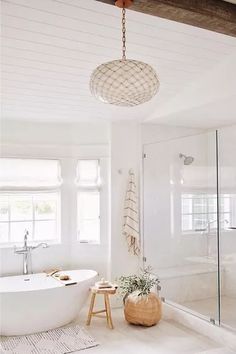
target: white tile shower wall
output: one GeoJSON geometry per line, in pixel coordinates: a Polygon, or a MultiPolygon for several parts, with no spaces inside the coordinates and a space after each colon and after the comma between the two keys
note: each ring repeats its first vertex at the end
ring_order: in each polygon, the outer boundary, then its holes
{"type": "MultiPolygon", "coordinates": [[[[192,265],[175,267],[171,268],[159,269],[158,275],[160,279],[162,287],[161,296],[171,301],[178,303],[182,303],[190,301],[195,301],[208,298],[212,298],[216,297],[217,281],[217,265],[203,263],[199,264],[192,265]]],[[[222,288],[222,296],[225,292],[225,272],[222,272],[222,280],[221,284],[222,288]]]]}
{"type": "Polygon", "coordinates": [[[169,136],[167,127],[160,127],[160,136],[157,140],[158,130],[157,126],[148,137],[147,127],[145,127],[144,138],[144,151],[146,155],[144,162],[144,250],[147,262],[161,278],[166,297],[174,301],[181,302],[194,300],[200,298],[212,297],[216,296],[217,286],[216,249],[212,246],[216,246],[216,232],[212,237],[211,245],[205,234],[193,231],[189,233],[182,232],[181,194],[204,193],[216,193],[215,133],[199,134],[199,130],[175,129],[171,128],[169,136]],[[179,152],[194,157],[194,164],[186,166],[179,157],[179,152]],[[207,270],[209,251],[214,265],[207,270]],[[195,266],[201,270],[194,273],[191,268],[195,266]],[[173,273],[173,269],[178,273],[173,276],[168,276],[173,273]],[[173,139],[181,136],[181,139],[173,139]],[[201,269],[202,263],[205,269],[201,269]],[[167,275],[162,277],[163,272],[167,275]],[[180,270],[184,269],[185,274],[180,270]]]}
{"type": "Polygon", "coordinates": [[[227,296],[236,298],[236,280],[235,267],[235,263],[231,265],[226,267],[225,268],[225,277],[224,275],[225,283],[225,290],[224,295],[228,295],[227,296]]]}
{"type": "MultiPolygon", "coordinates": [[[[171,229],[171,224],[166,222],[171,219],[171,202],[169,198],[164,198],[169,193],[169,188],[167,180],[170,179],[171,171],[163,167],[163,161],[168,160],[170,155],[168,149],[163,145],[157,153],[156,158],[156,174],[153,181],[154,188],[158,177],[163,187],[166,183],[167,193],[163,188],[161,193],[162,199],[155,200],[152,192],[148,202],[151,211],[155,210],[155,205],[160,205],[159,211],[164,210],[163,215],[158,219],[162,221],[162,226],[158,228],[152,224],[159,221],[154,215],[145,224],[145,235],[144,242],[150,243],[150,247],[146,255],[148,264],[154,265],[157,273],[162,273],[163,269],[171,273],[171,265],[180,265],[184,263],[188,264],[198,262],[207,264],[212,263],[216,265],[217,260],[216,253],[216,235],[212,235],[209,240],[210,259],[206,259],[207,253],[206,249],[207,243],[204,235],[183,235],[180,237],[169,237],[171,229]],[[165,221],[167,229],[163,229],[165,221]]],[[[214,172],[215,168],[214,158],[215,152],[215,146],[212,141],[205,145],[195,141],[191,136],[201,132],[194,129],[190,130],[183,128],[170,127],[158,125],[147,125],[142,126],[142,142],[145,144],[153,144],[157,142],[172,140],[177,137],[190,135],[187,145],[181,147],[182,151],[195,157],[195,163],[202,166],[198,158],[205,155],[208,165],[212,165],[212,169],[208,169],[208,183],[211,187],[213,179],[215,180],[214,172]],[[202,148],[207,153],[203,154],[202,148]]],[[[171,277],[163,278],[162,282],[167,293],[171,293],[180,301],[187,297],[191,300],[197,298],[202,298],[216,295],[216,274],[211,271],[207,274],[205,273],[198,275],[197,280],[195,275],[190,274],[180,278],[171,277]],[[188,287],[189,293],[185,294],[180,290],[184,285],[188,287]],[[202,280],[211,280],[206,287],[202,280]],[[190,291],[197,286],[194,292],[190,291]]],[[[236,155],[232,153],[235,149],[236,126],[232,126],[219,129],[220,153],[220,183],[221,193],[236,194],[236,155]]],[[[236,296],[236,278],[234,270],[236,262],[236,229],[231,231],[221,232],[221,284],[222,294],[234,297],[236,296]]],[[[185,178],[194,178],[194,174],[188,174],[185,168],[185,178]]],[[[176,144],[176,151],[179,152],[179,148],[176,144]]],[[[173,177],[178,178],[176,174],[173,177]]]]}
{"type": "MultiPolygon", "coordinates": [[[[144,202],[145,222],[144,229],[147,261],[153,262],[154,268],[180,266],[186,264],[194,264],[194,256],[207,256],[207,237],[199,232],[183,233],[181,223],[182,218],[181,213],[181,197],[183,193],[205,192],[208,188],[208,176],[204,177],[207,170],[204,170],[204,166],[208,166],[208,141],[206,135],[199,135],[145,146],[146,159],[144,161],[144,194],[145,198],[144,202]],[[195,158],[193,165],[185,166],[179,156],[180,151],[195,158]]],[[[212,179],[209,190],[214,193],[216,190],[214,183],[214,176],[210,176],[212,179]]]]}
{"type": "Polygon", "coordinates": [[[169,300],[180,304],[185,302],[199,300],[207,298],[213,298],[216,296],[217,278],[217,270],[203,273],[198,273],[194,275],[177,276],[170,278],[160,278],[163,291],[161,291],[161,296],[169,300]]]}

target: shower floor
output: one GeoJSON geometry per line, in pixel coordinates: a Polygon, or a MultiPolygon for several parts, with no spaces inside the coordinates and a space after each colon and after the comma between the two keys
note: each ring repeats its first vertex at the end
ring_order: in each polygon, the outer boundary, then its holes
{"type": "MultiPolygon", "coordinates": [[[[186,302],[180,304],[190,309],[203,315],[216,320],[218,319],[217,310],[217,306],[218,306],[216,297],[212,298],[209,298],[201,300],[186,302]]],[[[221,299],[221,324],[227,326],[228,326],[236,330],[236,297],[232,297],[224,296],[221,299]]]]}

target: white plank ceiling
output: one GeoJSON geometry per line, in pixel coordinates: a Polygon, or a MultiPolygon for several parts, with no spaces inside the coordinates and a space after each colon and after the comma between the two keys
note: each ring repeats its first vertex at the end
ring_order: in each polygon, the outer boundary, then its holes
{"type": "Polygon", "coordinates": [[[89,89],[89,79],[92,71],[100,64],[107,61],[120,58],[121,54],[120,10],[115,7],[90,0],[2,0],[2,78],[3,106],[2,115],[4,119],[39,121],[69,121],[67,122],[102,120],[145,120],[152,116],[158,117],[158,108],[167,105],[182,90],[186,90],[191,83],[207,74],[218,65],[234,54],[236,50],[236,43],[235,38],[155,17],[127,10],[127,57],[147,62],[155,68],[160,78],[161,86],[159,93],[152,101],[138,107],[128,108],[115,107],[98,102],[91,95],[89,89]]]}

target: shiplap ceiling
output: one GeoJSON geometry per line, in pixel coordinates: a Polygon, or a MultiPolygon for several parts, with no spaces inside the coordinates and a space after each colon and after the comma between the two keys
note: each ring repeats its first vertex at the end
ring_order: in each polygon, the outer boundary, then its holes
{"type": "Polygon", "coordinates": [[[121,57],[121,49],[120,12],[117,8],[91,0],[2,0],[2,88],[3,94],[2,115],[4,119],[39,121],[65,121],[72,122],[76,121],[111,120],[145,120],[152,116],[158,120],[158,108],[166,105],[178,94],[183,90],[187,90],[189,85],[206,75],[236,52],[236,42],[235,38],[155,17],[127,10],[127,54],[129,58],[145,61],[153,66],[159,75],[161,86],[159,93],[152,101],[141,106],[129,108],[121,108],[108,105],[96,101],[91,95],[89,89],[89,80],[91,72],[101,63],[121,57]]]}

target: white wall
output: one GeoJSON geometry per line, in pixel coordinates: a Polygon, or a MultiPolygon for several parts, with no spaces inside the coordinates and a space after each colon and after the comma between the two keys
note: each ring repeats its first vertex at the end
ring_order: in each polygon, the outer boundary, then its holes
{"type": "MultiPolygon", "coordinates": [[[[142,145],[151,142],[161,140],[171,139],[177,136],[183,136],[193,134],[200,131],[195,129],[172,127],[150,124],[141,124],[133,122],[118,122],[111,125],[110,143],[111,153],[110,151],[111,161],[111,277],[115,279],[124,274],[131,274],[137,272],[142,265],[142,261],[135,256],[128,253],[126,241],[122,234],[123,214],[123,209],[125,193],[127,186],[129,169],[131,168],[135,171],[137,183],[139,187],[138,194],[140,205],[142,202],[142,145]]],[[[140,230],[142,233],[142,212],[140,216],[141,225],[140,230]]]]}
{"type": "MultiPolygon", "coordinates": [[[[122,234],[123,214],[123,205],[128,179],[129,168],[134,168],[138,184],[142,186],[142,177],[141,160],[142,150],[152,149],[154,142],[171,141],[176,138],[192,136],[202,132],[202,130],[179,127],[169,127],[164,125],[132,123],[128,122],[108,124],[56,124],[42,123],[38,124],[13,122],[3,122],[1,129],[1,153],[6,156],[40,157],[44,158],[60,158],[63,168],[64,186],[62,192],[62,200],[68,207],[69,221],[67,215],[62,215],[62,244],[52,246],[48,249],[37,249],[33,255],[33,262],[34,270],[38,271],[48,267],[56,267],[61,266],[67,268],[80,267],[87,268],[93,268],[99,271],[101,275],[110,276],[113,280],[123,274],[130,274],[135,272],[139,269],[140,263],[137,258],[128,253],[126,241],[122,234]],[[102,234],[102,242],[101,246],[79,244],[76,240],[76,202],[75,193],[71,184],[74,177],[71,171],[75,171],[76,162],[78,158],[99,157],[103,159],[103,163],[109,166],[110,176],[104,176],[107,180],[107,186],[111,181],[110,200],[108,195],[103,196],[110,207],[110,224],[103,225],[102,234]]],[[[14,255],[12,249],[3,249],[0,251],[1,263],[0,274],[21,273],[22,267],[22,258],[14,255]]],[[[190,255],[199,254],[204,255],[206,251],[206,242],[202,239],[182,239],[186,244],[176,242],[173,251],[183,259],[187,251],[190,255]]],[[[234,131],[230,129],[224,133],[224,142],[228,142],[221,154],[226,167],[230,165],[235,168],[235,161],[231,159],[234,140],[234,131]],[[228,132],[231,132],[229,140],[228,132]]],[[[182,146],[182,152],[192,154],[197,158],[201,152],[197,143],[191,137],[186,139],[186,145],[182,146]]],[[[226,255],[230,251],[228,234],[224,239],[222,246],[226,255]]],[[[162,147],[157,154],[161,162],[159,169],[166,157],[162,147]]],[[[213,152],[208,149],[208,156],[203,155],[208,158],[213,152]]],[[[233,231],[230,238],[234,246],[233,231]]],[[[165,200],[160,206],[164,211],[165,200]]],[[[142,187],[139,199],[142,203],[142,187]]],[[[168,260],[165,256],[162,265],[168,260]]],[[[201,148],[205,149],[204,145],[200,143],[201,148]]],[[[164,252],[160,254],[162,261],[164,252]]],[[[163,180],[168,181],[164,175],[163,180]]],[[[232,275],[232,270],[227,274],[232,275]]],[[[171,261],[175,261],[172,256],[171,261]]]]}
{"type": "MultiPolygon", "coordinates": [[[[47,249],[38,249],[33,252],[33,271],[41,271],[44,269],[53,267],[72,268],[79,267],[96,269],[101,275],[106,276],[108,271],[108,241],[107,210],[103,210],[104,220],[101,226],[101,245],[97,245],[81,244],[76,241],[76,223],[77,219],[76,214],[76,188],[74,184],[76,166],[78,158],[100,158],[104,168],[102,170],[104,174],[103,178],[107,190],[108,186],[109,146],[109,126],[106,124],[52,124],[44,123],[36,124],[25,122],[3,122],[1,128],[1,155],[13,157],[57,158],[61,160],[63,184],[61,191],[61,196],[63,207],[65,211],[62,215],[62,225],[61,244],[56,245],[52,245],[47,249]]],[[[0,274],[18,274],[22,273],[22,257],[14,255],[12,248],[2,248],[0,251],[0,274]]],[[[110,199],[107,191],[101,195],[106,206],[108,206],[106,200],[110,199]]]]}
{"type": "MultiPolygon", "coordinates": [[[[172,139],[176,137],[189,135],[198,133],[200,130],[185,128],[173,127],[151,124],[147,124],[141,125],[137,123],[124,122],[122,123],[113,123],[111,126],[111,154],[111,242],[111,276],[114,280],[121,275],[134,273],[138,271],[142,265],[142,260],[129,254],[125,238],[122,234],[123,214],[123,207],[128,178],[128,173],[130,168],[134,169],[139,187],[139,200],[142,205],[142,150],[143,144],[151,143],[159,141],[172,139]]],[[[141,233],[142,231],[142,215],[140,215],[141,223],[141,233]]]]}
{"type": "Polygon", "coordinates": [[[170,126],[162,124],[155,124],[147,123],[141,125],[141,141],[142,145],[150,144],[158,142],[171,140],[177,138],[189,136],[198,134],[205,131],[204,129],[200,129],[184,127],[176,126],[170,126]]]}
{"type": "MultiPolygon", "coordinates": [[[[13,122],[3,123],[2,128],[1,153],[6,156],[53,158],[60,158],[63,172],[62,202],[67,206],[67,213],[62,216],[62,244],[52,246],[47,249],[37,249],[33,255],[33,268],[35,272],[50,267],[57,267],[72,268],[76,267],[91,268],[98,270],[101,276],[110,277],[114,280],[122,274],[129,274],[138,271],[138,259],[128,253],[126,241],[122,234],[124,198],[128,180],[129,169],[133,168],[136,173],[138,184],[139,180],[140,156],[140,125],[136,123],[115,123],[110,125],[102,124],[56,124],[42,123],[38,124],[13,122]],[[110,209],[110,216],[106,217],[107,224],[103,225],[101,234],[102,242],[100,246],[76,243],[76,199],[74,187],[71,183],[75,176],[70,175],[75,169],[77,158],[101,157],[110,171],[109,176],[105,176],[108,187],[110,179],[111,188],[110,195],[104,195],[105,203],[110,209]]],[[[14,255],[12,249],[1,249],[1,274],[7,274],[22,273],[22,258],[14,255]]]]}
{"type": "Polygon", "coordinates": [[[40,123],[12,121],[1,121],[1,143],[13,144],[17,144],[49,145],[65,146],[82,145],[89,146],[87,145],[108,144],[109,140],[109,124],[103,123],[40,123]]]}
{"type": "Polygon", "coordinates": [[[236,88],[236,71],[235,69],[236,57],[235,49],[227,58],[216,65],[204,75],[197,75],[196,79],[191,81],[184,89],[180,89],[176,95],[158,106],[158,108],[152,115],[148,117],[148,120],[153,123],[165,124],[172,125],[201,128],[214,128],[218,126],[224,126],[232,124],[235,124],[235,110],[236,88]]]}
{"type": "Polygon", "coordinates": [[[138,271],[139,262],[137,256],[129,254],[125,238],[122,234],[123,216],[123,210],[125,194],[127,187],[129,173],[129,169],[133,169],[135,173],[137,183],[139,183],[140,163],[140,125],[136,123],[130,123],[113,123],[111,127],[111,275],[113,279],[125,274],[132,274],[138,271]]]}

